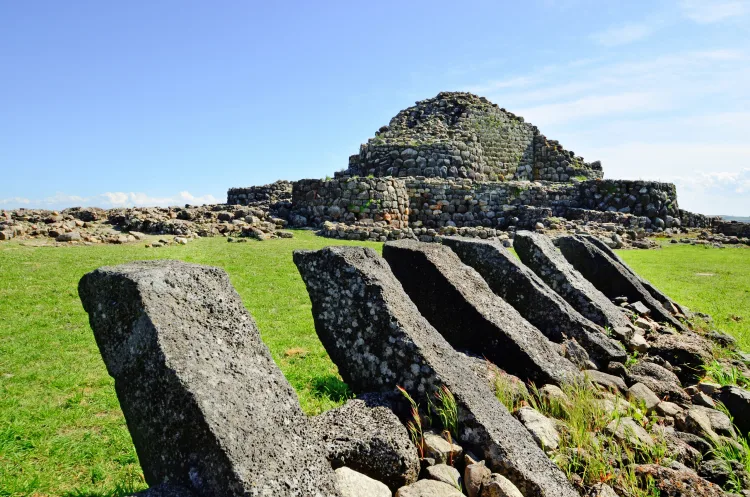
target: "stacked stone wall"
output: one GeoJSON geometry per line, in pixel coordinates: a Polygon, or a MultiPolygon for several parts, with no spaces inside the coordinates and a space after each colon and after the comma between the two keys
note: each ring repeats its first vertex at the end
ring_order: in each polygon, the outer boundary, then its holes
{"type": "Polygon", "coordinates": [[[581,179],[598,178],[602,177],[601,166],[598,162],[589,164],[572,152],[564,149],[557,141],[549,140],[539,133],[538,128],[481,97],[467,93],[453,93],[447,92],[403,110],[376,133],[375,137],[361,146],[359,154],[350,157],[349,168],[338,175],[345,176],[394,176],[399,177],[418,176],[448,178],[467,178],[477,181],[529,180],[564,181],[577,177],[581,179]]]}
{"type": "Polygon", "coordinates": [[[308,179],[295,182],[292,191],[292,210],[293,224],[303,223],[309,226],[319,226],[327,221],[336,222],[359,223],[375,222],[398,228],[406,228],[408,223],[408,198],[404,183],[396,178],[338,178],[327,180],[308,179]]]}
{"type": "Polygon", "coordinates": [[[229,188],[227,196],[227,204],[232,205],[254,205],[263,203],[272,204],[280,202],[291,201],[292,189],[293,182],[284,180],[280,180],[271,184],[259,186],[255,186],[240,188],[229,188]]]}
{"type": "Polygon", "coordinates": [[[716,230],[717,232],[727,236],[746,237],[750,237],[750,223],[731,221],[716,221],[716,230]]]}
{"type": "Polygon", "coordinates": [[[677,200],[676,188],[674,184],[648,181],[614,180],[584,181],[580,187],[580,207],[587,209],[599,211],[608,211],[647,217],[654,223],[656,228],[679,226],[681,222],[677,200]]]}

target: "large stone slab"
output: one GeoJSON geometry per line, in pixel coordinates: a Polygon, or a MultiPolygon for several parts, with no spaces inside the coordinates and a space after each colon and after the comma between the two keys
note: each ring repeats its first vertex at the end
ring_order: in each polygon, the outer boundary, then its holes
{"type": "Polygon", "coordinates": [[[597,289],[574,268],[555,247],[549,237],[527,231],[518,231],[514,239],[514,248],[523,263],[530,268],[549,286],[584,316],[600,326],[619,327],[626,327],[630,324],[623,311],[611,302],[602,292],[597,289]]]}
{"type": "Polygon", "coordinates": [[[291,387],[274,362],[255,325],[222,269],[171,261],[150,261],[100,268],[82,277],[78,291],[109,374],[115,379],[115,388],[147,482],[153,487],[165,483],[184,487],[199,496],[252,496],[269,495],[292,496],[338,496],[333,473],[320,442],[307,438],[308,422],[291,387]]]}
{"type": "Polygon", "coordinates": [[[383,248],[383,256],[409,297],[434,328],[438,330],[455,349],[470,351],[485,357],[506,371],[527,380],[543,383],[553,383],[558,384],[581,377],[576,367],[559,353],[558,349],[537,329],[527,321],[509,304],[493,292],[481,276],[472,268],[462,263],[459,257],[449,248],[440,244],[424,243],[412,240],[386,242],[383,248]]]}
{"type": "Polygon", "coordinates": [[[631,268],[608,246],[598,238],[592,235],[582,235],[582,237],[593,244],[613,260],[621,264],[630,274],[634,276],[649,293],[654,298],[658,301],[669,311],[673,309],[682,314],[689,317],[690,312],[655,287],[647,280],[639,275],[631,268]]]}
{"type": "Polygon", "coordinates": [[[493,469],[509,478],[527,495],[574,497],[578,495],[561,471],[547,458],[526,430],[496,398],[489,385],[466,368],[465,361],[419,312],[383,259],[370,249],[358,247],[330,247],[316,252],[298,251],[294,253],[294,260],[307,287],[312,303],[312,311],[317,333],[345,381],[357,393],[370,391],[393,392],[397,386],[402,386],[416,399],[422,402],[443,385],[453,393],[458,406],[460,444],[482,454],[493,469]]]}
{"type": "Polygon", "coordinates": [[[621,263],[614,260],[588,240],[575,236],[563,236],[556,239],[556,243],[563,255],[573,267],[577,270],[599,290],[611,299],[621,296],[627,297],[630,302],[642,302],[650,311],[652,316],[655,320],[665,322],[678,329],[685,330],[684,326],[669,312],[643,287],[638,279],[621,263]]]}
{"type": "Polygon", "coordinates": [[[485,280],[493,291],[516,309],[522,316],[554,342],[560,343],[567,337],[575,338],[595,361],[605,365],[611,361],[623,362],[627,356],[625,350],[614,340],[606,336],[604,329],[584,317],[565,300],[542,281],[534,272],[524,265],[499,242],[455,237],[444,237],[443,243],[454,251],[464,263],[475,269],[485,280]]]}

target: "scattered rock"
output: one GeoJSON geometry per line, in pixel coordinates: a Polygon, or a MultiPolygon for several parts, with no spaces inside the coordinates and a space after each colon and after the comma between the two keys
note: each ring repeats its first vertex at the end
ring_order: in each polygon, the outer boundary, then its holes
{"type": "Polygon", "coordinates": [[[660,404],[660,400],[647,386],[642,383],[637,383],[628,388],[628,395],[629,399],[637,404],[645,406],[647,412],[651,412],[660,404]]]}
{"type": "Polygon", "coordinates": [[[480,496],[483,497],[524,497],[515,485],[509,480],[500,474],[492,473],[489,482],[483,485],[480,496]]]}
{"type": "Polygon", "coordinates": [[[701,478],[691,471],[687,470],[675,470],[667,468],[654,464],[643,464],[641,465],[636,465],[634,469],[636,475],[645,484],[648,478],[653,479],[654,484],[659,491],[661,497],[725,497],[720,487],[701,478]]]}
{"type": "Polygon", "coordinates": [[[455,467],[444,464],[438,464],[427,467],[425,470],[426,478],[446,483],[458,489],[462,483],[462,479],[460,473],[455,467]]]}
{"type": "Polygon", "coordinates": [[[448,442],[444,437],[434,433],[428,432],[424,434],[424,453],[425,457],[432,458],[436,464],[443,464],[458,461],[463,452],[462,447],[454,443],[448,442]]]}
{"type": "Polygon", "coordinates": [[[654,446],[653,440],[646,430],[632,418],[628,417],[623,417],[611,421],[606,427],[606,431],[619,440],[627,443],[633,446],[654,446]]]}
{"type": "Polygon", "coordinates": [[[596,370],[586,370],[585,373],[591,382],[607,391],[618,391],[624,394],[627,390],[627,386],[621,378],[596,370]]]}
{"type": "Polygon", "coordinates": [[[341,467],[335,470],[337,485],[342,497],[391,497],[392,493],[386,485],[365,475],[352,470],[346,467],[341,467]]]}
{"type": "Polygon", "coordinates": [[[431,480],[420,480],[410,485],[401,488],[396,492],[395,497],[464,497],[464,494],[455,487],[439,481],[431,480]]]}
{"type": "Polygon", "coordinates": [[[719,401],[723,403],[732,416],[737,427],[744,435],[750,433],[750,392],[744,389],[734,386],[724,386],[718,393],[717,397],[719,401]]]}
{"type": "Polygon", "coordinates": [[[519,419],[529,431],[536,442],[545,450],[554,450],[558,448],[560,436],[555,427],[554,421],[548,418],[531,407],[523,407],[517,411],[516,415],[519,419]]]}
{"type": "Polygon", "coordinates": [[[418,453],[411,441],[406,429],[396,415],[387,407],[370,407],[363,399],[355,399],[347,402],[344,406],[335,408],[310,419],[312,437],[322,442],[329,460],[334,468],[344,466],[384,483],[394,491],[417,480],[420,468],[418,453]]]}
{"type": "Polygon", "coordinates": [[[486,467],[484,461],[473,464],[467,465],[464,471],[464,487],[468,496],[471,497],[479,497],[483,486],[489,483],[491,477],[491,473],[490,469],[486,467]]]}

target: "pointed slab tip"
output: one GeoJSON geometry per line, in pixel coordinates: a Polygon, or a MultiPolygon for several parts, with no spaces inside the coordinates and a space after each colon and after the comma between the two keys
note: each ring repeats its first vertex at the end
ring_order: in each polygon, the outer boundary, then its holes
{"type": "Polygon", "coordinates": [[[514,239],[514,249],[523,263],[532,270],[549,286],[584,316],[600,326],[619,327],[630,327],[630,323],[622,310],[615,305],[600,291],[577,271],[563,256],[553,244],[549,237],[527,231],[518,231],[514,239]]]}
{"type": "Polygon", "coordinates": [[[524,494],[546,497],[577,497],[577,493],[565,476],[536,444],[526,429],[497,399],[486,381],[475,376],[462,358],[419,312],[389,268],[388,264],[371,249],[359,247],[330,247],[317,251],[295,251],[294,261],[308,289],[317,334],[344,379],[355,393],[372,392],[394,392],[397,386],[403,386],[413,398],[424,405],[427,398],[444,385],[455,396],[459,420],[459,439],[462,445],[482,455],[493,469],[510,479],[524,494]]]}
{"type": "Polygon", "coordinates": [[[334,474],[319,443],[308,439],[308,424],[295,393],[274,362],[254,323],[222,269],[173,261],[145,261],[98,269],[82,277],[78,291],[109,374],[114,378],[116,391],[148,484],[159,489],[162,484],[183,488],[197,496],[300,495],[338,496],[334,474]]]}
{"type": "Polygon", "coordinates": [[[456,237],[445,237],[442,242],[456,253],[464,264],[471,266],[481,275],[495,293],[509,303],[527,320],[555,343],[562,343],[566,337],[575,338],[598,364],[605,365],[611,361],[624,362],[628,355],[619,343],[606,335],[605,330],[580,314],[564,299],[554,291],[498,241],[480,240],[456,237]]]}
{"type": "Polygon", "coordinates": [[[631,303],[642,302],[648,309],[655,320],[668,323],[679,330],[686,331],[685,327],[660,304],[641,284],[624,265],[612,259],[594,244],[584,238],[575,236],[563,236],[556,239],[556,243],[565,258],[578,271],[599,290],[611,299],[621,296],[626,296],[631,303]]]}

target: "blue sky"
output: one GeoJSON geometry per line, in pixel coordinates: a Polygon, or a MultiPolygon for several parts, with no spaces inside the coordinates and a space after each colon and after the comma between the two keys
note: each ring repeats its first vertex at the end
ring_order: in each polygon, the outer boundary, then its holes
{"type": "Polygon", "coordinates": [[[471,90],[522,116],[587,160],[602,160],[606,177],[671,181],[677,183],[681,207],[708,214],[750,215],[750,0],[593,1],[567,0],[460,2],[439,1],[315,2],[192,1],[172,0],[123,2],[30,0],[0,3],[0,208],[179,204],[225,201],[226,188],[327,175],[346,167],[348,156],[401,109],[444,90],[471,90]]]}

